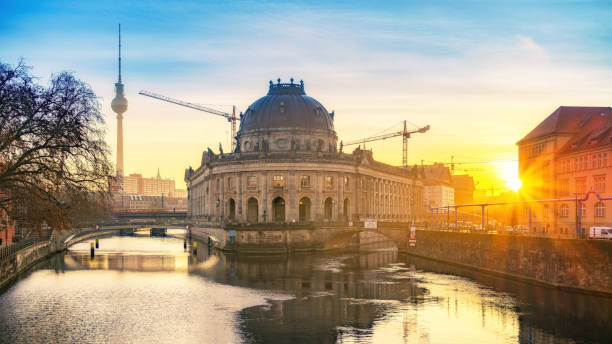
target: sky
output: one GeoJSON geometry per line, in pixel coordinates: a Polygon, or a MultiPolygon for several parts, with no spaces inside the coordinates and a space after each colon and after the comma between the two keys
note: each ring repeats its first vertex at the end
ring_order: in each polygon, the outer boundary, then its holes
{"type": "MultiPolygon", "coordinates": [[[[90,85],[99,97],[106,123],[108,143],[116,152],[116,118],[110,107],[117,75],[117,24],[122,26],[122,77],[130,107],[124,116],[124,146],[125,172],[155,176],[159,167],[162,177],[173,178],[182,189],[185,168],[199,166],[202,151],[209,147],[216,151],[220,142],[229,151],[230,124],[223,118],[138,95],[142,89],[230,112],[232,104],[241,112],[267,92],[268,80],[304,79],[306,92],[336,114],[335,127],[340,140],[347,141],[399,129],[403,119],[416,126],[431,125],[430,132],[413,135],[408,144],[408,164],[458,161],[455,174],[474,174],[480,188],[503,189],[517,179],[517,142],[560,105],[612,106],[612,1],[292,1],[154,1],[142,2],[120,1],[23,1],[0,0],[0,62],[14,64],[22,57],[44,84],[54,72],[69,71],[90,85]]],[[[402,157],[401,137],[368,144],[377,160],[400,166],[402,157]]]]}

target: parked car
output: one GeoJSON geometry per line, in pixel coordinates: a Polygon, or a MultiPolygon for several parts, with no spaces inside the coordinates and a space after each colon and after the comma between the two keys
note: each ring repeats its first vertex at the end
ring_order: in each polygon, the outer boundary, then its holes
{"type": "Polygon", "coordinates": [[[612,239],[612,227],[590,227],[588,234],[588,238],[591,239],[612,239]]]}
{"type": "Polygon", "coordinates": [[[513,233],[514,229],[512,226],[505,226],[504,229],[505,232],[509,233],[513,233]]]}

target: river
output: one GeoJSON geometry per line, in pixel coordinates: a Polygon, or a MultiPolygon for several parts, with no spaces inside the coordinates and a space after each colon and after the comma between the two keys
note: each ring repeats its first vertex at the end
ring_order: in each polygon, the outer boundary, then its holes
{"type": "Polygon", "coordinates": [[[156,238],[141,235],[133,237],[115,236],[101,239],[95,258],[89,258],[89,242],[78,243],[65,252],[42,262],[20,279],[0,292],[0,343],[7,343],[266,343],[577,343],[609,343],[612,336],[612,299],[570,293],[490,276],[440,263],[398,254],[395,248],[378,244],[375,251],[331,254],[306,254],[270,257],[234,256],[208,249],[204,243],[199,243],[196,254],[183,249],[183,239],[174,237],[156,238]]]}

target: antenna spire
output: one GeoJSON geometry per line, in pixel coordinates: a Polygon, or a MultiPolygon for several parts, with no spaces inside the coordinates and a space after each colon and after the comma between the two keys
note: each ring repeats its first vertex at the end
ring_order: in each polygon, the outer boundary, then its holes
{"type": "Polygon", "coordinates": [[[118,83],[121,84],[121,26],[119,22],[119,40],[118,53],[119,51],[118,60],[118,83]]]}

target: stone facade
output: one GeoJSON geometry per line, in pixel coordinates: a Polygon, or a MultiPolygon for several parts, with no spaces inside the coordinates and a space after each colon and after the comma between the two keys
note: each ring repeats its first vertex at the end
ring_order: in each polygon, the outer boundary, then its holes
{"type": "Polygon", "coordinates": [[[586,201],[580,202],[575,198],[584,198],[587,192],[597,192],[600,197],[611,197],[612,188],[606,188],[606,180],[609,184],[612,177],[612,107],[572,107],[562,106],[557,109],[517,143],[519,160],[519,176],[522,182],[520,194],[522,200],[535,200],[558,199],[559,201],[533,203],[518,210],[522,224],[529,225],[532,231],[545,234],[577,235],[577,223],[584,231],[593,226],[612,226],[612,213],[609,201],[600,200],[592,193],[586,201]]]}
{"type": "Polygon", "coordinates": [[[334,112],[330,113],[317,101],[305,95],[303,84],[270,84],[269,94],[255,102],[241,117],[241,126],[236,138],[237,150],[228,154],[215,154],[209,149],[203,153],[200,167],[196,169],[188,168],[185,175],[189,198],[188,215],[194,220],[243,223],[247,224],[275,222],[347,221],[374,218],[380,221],[420,221],[424,218],[423,184],[416,169],[406,169],[377,162],[372,158],[372,152],[358,149],[349,154],[337,149],[337,136],[333,126],[334,112]]]}

